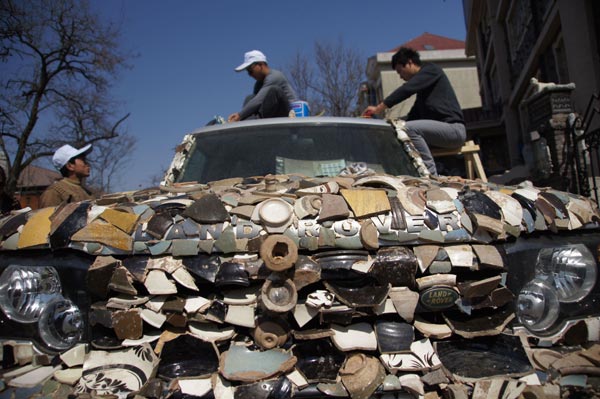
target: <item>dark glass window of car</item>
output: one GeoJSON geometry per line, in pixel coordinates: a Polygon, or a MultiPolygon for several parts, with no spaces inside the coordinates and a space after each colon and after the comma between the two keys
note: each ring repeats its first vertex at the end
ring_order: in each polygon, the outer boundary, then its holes
{"type": "Polygon", "coordinates": [[[310,177],[335,176],[344,168],[358,162],[364,162],[370,168],[377,172],[395,175],[417,175],[416,171],[395,135],[395,131],[389,126],[372,126],[365,124],[334,124],[257,125],[224,129],[220,131],[196,135],[196,142],[182,172],[177,179],[178,183],[191,181],[206,182],[234,177],[263,176],[269,174],[284,174],[299,173],[310,177]]]}

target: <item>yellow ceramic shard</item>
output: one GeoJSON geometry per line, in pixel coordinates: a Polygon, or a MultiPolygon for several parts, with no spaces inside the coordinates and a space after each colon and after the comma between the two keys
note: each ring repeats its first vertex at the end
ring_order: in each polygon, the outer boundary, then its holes
{"type": "Polygon", "coordinates": [[[98,220],[96,220],[91,223],[74,234],[71,239],[72,241],[91,242],[95,242],[126,251],[132,250],[133,242],[132,237],[111,224],[98,220]]]}
{"type": "Polygon", "coordinates": [[[42,209],[32,214],[24,226],[19,238],[18,245],[18,249],[47,244],[51,226],[50,216],[54,213],[55,207],[51,207],[42,209]]]}
{"type": "Polygon", "coordinates": [[[117,210],[108,208],[99,216],[104,220],[110,223],[121,230],[128,234],[132,233],[136,226],[139,216],[132,213],[117,210]]]}
{"type": "Polygon", "coordinates": [[[390,211],[391,207],[386,192],[383,190],[350,190],[342,189],[341,194],[349,205],[357,218],[376,215],[390,211]]]}

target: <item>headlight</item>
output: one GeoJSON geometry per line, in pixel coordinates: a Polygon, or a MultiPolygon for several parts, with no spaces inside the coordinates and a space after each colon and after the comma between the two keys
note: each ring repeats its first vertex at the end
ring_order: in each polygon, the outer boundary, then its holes
{"type": "Polygon", "coordinates": [[[520,322],[530,330],[536,332],[541,332],[551,327],[557,321],[559,314],[559,303],[557,294],[555,289],[544,279],[536,278],[524,286],[518,296],[517,301],[517,316],[520,322]]]}
{"type": "Polygon", "coordinates": [[[61,286],[58,274],[54,268],[50,267],[41,267],[17,266],[11,265],[6,268],[0,277],[0,307],[9,319],[24,323],[31,323],[38,320],[45,305],[54,298],[61,296],[61,286]]]}
{"type": "Polygon", "coordinates": [[[62,297],[62,287],[58,273],[55,268],[48,266],[23,266],[9,265],[0,276],[0,308],[10,320],[21,323],[38,323],[38,333],[44,347],[56,351],[60,351],[68,349],[77,343],[83,335],[84,329],[84,322],[80,309],[71,301],[62,297]]]}
{"type": "Polygon", "coordinates": [[[584,245],[578,244],[573,246],[554,248],[547,248],[540,250],[536,264],[536,274],[541,274],[550,277],[550,280],[557,291],[559,302],[570,303],[578,302],[589,294],[592,290],[596,282],[597,274],[597,267],[593,256],[589,250],[584,245]]]}
{"type": "Polygon", "coordinates": [[[68,349],[77,343],[82,338],[84,325],[81,312],[69,299],[57,298],[46,306],[40,317],[38,324],[38,328],[40,336],[46,345],[55,350],[64,350],[68,349]]]}

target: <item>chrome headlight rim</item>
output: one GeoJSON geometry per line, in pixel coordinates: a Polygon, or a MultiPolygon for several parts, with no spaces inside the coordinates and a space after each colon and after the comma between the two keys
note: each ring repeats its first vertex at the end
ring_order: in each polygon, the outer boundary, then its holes
{"type": "Polygon", "coordinates": [[[58,272],[53,266],[40,266],[18,265],[11,264],[4,269],[0,275],[0,308],[8,319],[21,323],[34,323],[38,321],[47,303],[51,302],[54,298],[62,297],[62,286],[58,272]]]}
{"type": "Polygon", "coordinates": [[[54,299],[45,307],[38,321],[38,334],[44,347],[54,351],[64,351],[69,349],[81,341],[84,334],[85,324],[83,314],[77,305],[72,301],[61,296],[54,299]]]}
{"type": "Polygon", "coordinates": [[[545,278],[536,277],[532,280],[523,286],[516,299],[516,314],[518,321],[529,330],[537,334],[542,334],[556,326],[560,315],[560,305],[556,291],[550,282],[545,278]]]}
{"type": "Polygon", "coordinates": [[[550,282],[556,290],[560,303],[569,304],[573,304],[582,300],[592,292],[597,283],[597,270],[598,266],[591,251],[584,244],[571,244],[548,248],[544,248],[540,249],[536,261],[535,271],[537,276],[542,276],[550,282]]]}

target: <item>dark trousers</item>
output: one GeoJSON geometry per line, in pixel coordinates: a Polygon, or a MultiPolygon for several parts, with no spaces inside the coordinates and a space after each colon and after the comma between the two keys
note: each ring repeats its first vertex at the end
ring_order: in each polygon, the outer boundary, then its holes
{"type": "MultiPolygon", "coordinates": [[[[257,113],[245,119],[271,118],[276,117],[285,117],[289,116],[290,104],[288,100],[283,94],[282,90],[277,87],[272,87],[267,89],[267,93],[257,113]]],[[[250,95],[244,100],[244,105],[254,97],[254,95],[250,95]]]]}

